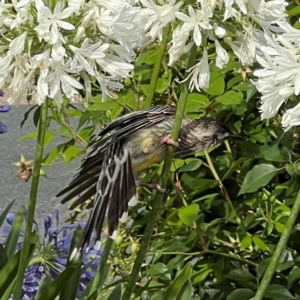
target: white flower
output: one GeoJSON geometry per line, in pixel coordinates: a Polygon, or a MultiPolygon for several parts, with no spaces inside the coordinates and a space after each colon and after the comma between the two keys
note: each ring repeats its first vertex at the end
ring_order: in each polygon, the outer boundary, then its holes
{"type": "Polygon", "coordinates": [[[185,80],[181,81],[182,82],[186,81],[186,80],[190,79],[190,80],[189,88],[192,92],[195,87],[200,93],[202,89],[206,90],[209,87],[210,71],[208,60],[208,56],[207,51],[208,50],[204,49],[202,59],[194,66],[189,70],[190,74],[185,80]]]}
{"type": "Polygon", "coordinates": [[[50,63],[51,71],[45,80],[49,86],[49,97],[58,99],[60,102],[61,96],[60,98],[61,89],[69,99],[74,100],[75,95],[79,92],[75,89],[83,89],[82,85],[75,79],[67,73],[76,73],[77,71],[72,64],[70,60],[64,65],[54,59],[50,59],[50,63]]]}
{"type": "Polygon", "coordinates": [[[297,49],[293,48],[290,44],[281,37],[278,38],[284,43],[288,45],[290,49],[281,46],[273,39],[267,36],[268,43],[267,47],[262,48],[262,54],[257,56],[257,60],[262,68],[254,72],[254,76],[258,77],[258,80],[253,82],[253,83],[261,94],[261,117],[265,119],[273,117],[278,111],[283,103],[293,94],[298,95],[300,94],[300,70],[299,55],[294,55],[297,53],[297,49]]]}
{"type": "Polygon", "coordinates": [[[192,42],[187,45],[186,44],[189,38],[189,34],[190,30],[183,25],[185,24],[182,24],[177,27],[173,32],[172,39],[170,43],[172,45],[168,51],[169,55],[169,61],[168,65],[171,66],[185,53],[188,53],[192,46],[193,46],[194,42],[192,42]]]}
{"type": "Polygon", "coordinates": [[[175,15],[179,10],[179,9],[183,4],[182,0],[177,3],[175,1],[169,1],[163,5],[157,5],[151,0],[140,0],[141,4],[146,8],[143,13],[143,20],[141,20],[144,24],[144,29],[146,30],[150,29],[149,34],[152,40],[153,39],[157,38],[162,41],[162,36],[163,28],[170,23],[175,21],[175,15]]]}
{"type": "Polygon", "coordinates": [[[267,2],[263,0],[253,0],[249,1],[249,16],[255,20],[263,29],[268,30],[272,24],[276,23],[274,22],[279,22],[284,19],[287,15],[285,9],[285,7],[289,4],[283,0],[275,0],[267,1],[267,2]]]}
{"type": "Polygon", "coordinates": [[[239,31],[236,31],[236,41],[232,42],[229,39],[225,38],[224,41],[231,47],[235,54],[240,60],[243,65],[251,65],[255,62],[256,50],[262,48],[260,47],[265,45],[260,43],[262,42],[262,41],[259,36],[257,36],[255,28],[253,28],[250,24],[246,27],[244,27],[244,31],[243,32],[239,31]]]}
{"type": "Polygon", "coordinates": [[[43,4],[42,0],[36,0],[35,3],[39,14],[38,19],[39,25],[34,28],[38,34],[39,38],[51,43],[54,44],[60,39],[64,41],[63,37],[59,31],[60,27],[66,30],[70,30],[75,29],[74,25],[63,20],[71,16],[74,11],[75,7],[68,7],[63,10],[63,2],[57,1],[53,14],[50,9],[43,4]]]}
{"type": "Polygon", "coordinates": [[[216,66],[222,69],[224,65],[226,65],[228,63],[229,59],[227,52],[220,44],[218,40],[216,38],[215,43],[217,56],[216,61],[216,66]]]}
{"type": "Polygon", "coordinates": [[[90,45],[90,40],[86,38],[80,48],[78,48],[72,45],[70,45],[70,49],[74,52],[74,59],[78,61],[81,67],[87,71],[90,75],[95,76],[95,72],[93,68],[87,59],[100,59],[105,57],[106,53],[109,48],[109,44],[103,44],[102,41],[90,45]]]}
{"type": "Polygon", "coordinates": [[[298,103],[295,107],[286,111],[282,118],[282,125],[284,129],[285,127],[285,131],[287,131],[293,127],[294,126],[299,126],[300,124],[300,103],[298,103]]]}
{"type": "Polygon", "coordinates": [[[219,38],[223,38],[225,36],[226,32],[227,31],[223,28],[219,26],[215,23],[214,22],[213,28],[214,26],[214,31],[215,35],[219,38]]]}
{"type": "Polygon", "coordinates": [[[201,45],[202,39],[201,29],[205,29],[208,30],[213,28],[211,24],[210,26],[209,19],[211,16],[212,18],[212,11],[196,10],[196,12],[190,4],[188,7],[189,16],[181,12],[174,13],[179,20],[183,21],[187,29],[192,30],[193,30],[193,39],[196,45],[199,46],[201,45]]]}
{"type": "Polygon", "coordinates": [[[109,89],[110,88],[115,90],[119,90],[123,88],[123,86],[121,83],[113,81],[114,77],[112,76],[106,76],[102,75],[99,73],[97,73],[95,77],[97,80],[101,88],[102,92],[102,100],[103,102],[106,101],[107,97],[108,96],[112,98],[114,98],[112,94],[109,89]]]}
{"type": "Polygon", "coordinates": [[[25,42],[27,34],[27,32],[24,32],[23,34],[11,41],[9,45],[9,49],[7,54],[10,55],[14,56],[21,53],[24,49],[25,42]]]}
{"type": "Polygon", "coordinates": [[[243,0],[224,0],[225,6],[224,20],[226,20],[232,17],[236,18],[237,20],[240,18],[241,14],[233,7],[231,7],[235,4],[237,4],[241,12],[246,15],[247,13],[247,9],[243,0]]]}

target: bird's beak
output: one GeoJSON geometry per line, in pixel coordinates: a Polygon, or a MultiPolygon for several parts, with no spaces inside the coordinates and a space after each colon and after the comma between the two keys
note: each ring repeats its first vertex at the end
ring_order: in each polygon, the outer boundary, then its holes
{"type": "Polygon", "coordinates": [[[240,141],[244,141],[245,139],[246,138],[242,136],[237,134],[230,134],[228,137],[228,139],[240,141]]]}

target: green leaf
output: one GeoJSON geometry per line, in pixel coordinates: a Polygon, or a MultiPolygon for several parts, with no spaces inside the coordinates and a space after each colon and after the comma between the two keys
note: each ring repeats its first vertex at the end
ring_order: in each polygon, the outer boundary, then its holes
{"type": "Polygon", "coordinates": [[[241,242],[241,250],[243,250],[247,249],[251,246],[252,242],[252,237],[247,235],[241,242]]]}
{"type": "Polygon", "coordinates": [[[300,268],[297,266],[295,266],[289,274],[288,277],[288,288],[290,288],[295,281],[299,279],[300,279],[300,268]]]}
{"type": "Polygon", "coordinates": [[[21,141],[28,139],[33,139],[37,138],[38,134],[38,132],[36,131],[32,131],[27,134],[21,137],[20,140],[21,141]]]}
{"type": "Polygon", "coordinates": [[[282,300],[295,299],[295,298],[284,286],[275,284],[270,284],[267,288],[267,289],[264,296],[267,298],[279,300],[282,300]]]}
{"type": "Polygon", "coordinates": [[[294,7],[293,8],[288,10],[287,12],[289,16],[299,16],[300,14],[300,6],[298,5],[294,7]]]}
{"type": "Polygon", "coordinates": [[[45,134],[44,146],[48,146],[52,141],[54,137],[55,131],[56,130],[47,130],[45,134]]]}
{"type": "Polygon", "coordinates": [[[180,293],[186,282],[187,281],[190,279],[192,272],[192,267],[190,263],[187,263],[183,269],[177,273],[176,277],[170,286],[167,290],[163,298],[163,300],[172,300],[177,299],[177,295],[180,293]]]}
{"type": "Polygon", "coordinates": [[[36,300],[55,300],[55,299],[66,285],[68,285],[70,279],[76,268],[74,267],[69,267],[64,270],[61,274],[57,276],[55,280],[49,284],[42,294],[41,294],[34,299],[36,300]]]}
{"type": "Polygon", "coordinates": [[[223,94],[223,93],[225,89],[225,84],[224,75],[220,72],[211,72],[210,77],[210,83],[209,87],[206,92],[211,95],[215,95],[217,96],[223,94]]]}
{"type": "Polygon", "coordinates": [[[270,262],[271,258],[270,257],[262,260],[261,260],[258,266],[257,272],[258,278],[261,278],[264,274],[270,262]]]}
{"type": "Polygon", "coordinates": [[[192,93],[188,95],[187,101],[185,109],[185,114],[198,112],[208,107],[210,103],[209,99],[205,96],[197,93],[192,93]]]}
{"type": "Polygon", "coordinates": [[[8,261],[8,258],[5,250],[2,244],[0,244],[0,271],[8,261]]]}
{"type": "Polygon", "coordinates": [[[280,233],[284,233],[283,232],[285,228],[285,225],[281,223],[277,222],[275,222],[275,226],[276,230],[280,233]]]}
{"type": "Polygon", "coordinates": [[[230,271],[229,274],[226,275],[226,277],[237,281],[245,281],[256,280],[256,277],[249,272],[250,271],[239,269],[234,269],[230,271]]]}
{"type": "Polygon", "coordinates": [[[28,110],[26,112],[24,115],[24,117],[20,124],[20,125],[21,130],[23,126],[28,118],[29,115],[31,111],[39,107],[38,105],[35,105],[28,110]]]}
{"type": "Polygon", "coordinates": [[[193,289],[192,285],[191,280],[187,280],[189,281],[186,281],[179,293],[177,297],[176,296],[176,300],[191,299],[192,299],[193,289]]]}
{"type": "Polygon", "coordinates": [[[33,118],[33,122],[36,127],[37,127],[38,123],[40,119],[41,106],[38,106],[34,113],[33,118]]]}
{"type": "Polygon", "coordinates": [[[260,249],[265,251],[269,249],[268,248],[264,242],[264,241],[259,238],[255,236],[253,236],[253,241],[258,248],[260,248],[260,249]]]}
{"type": "Polygon", "coordinates": [[[40,298],[41,298],[44,292],[46,292],[50,285],[53,281],[53,279],[51,275],[47,275],[41,282],[35,298],[35,299],[40,298]]]}
{"type": "Polygon", "coordinates": [[[247,103],[257,92],[257,90],[255,86],[256,85],[251,84],[253,83],[248,83],[248,87],[247,89],[245,102],[247,103]]]}
{"type": "Polygon", "coordinates": [[[150,85],[148,84],[144,84],[140,85],[140,87],[142,91],[146,97],[150,97],[149,96],[151,92],[151,88],[152,89],[150,85]]]}
{"type": "Polygon", "coordinates": [[[9,259],[15,254],[17,246],[18,241],[20,237],[20,234],[22,227],[24,219],[25,207],[21,206],[18,211],[13,222],[9,235],[5,244],[5,250],[9,259]]]}
{"type": "MultiPolygon", "coordinates": [[[[121,106],[117,102],[109,99],[106,100],[108,101],[102,102],[102,99],[99,99],[99,96],[95,96],[97,97],[93,97],[92,99],[94,103],[88,107],[88,110],[91,111],[106,111],[111,110],[115,108],[121,106]]],[[[103,97],[101,96],[100,96],[101,98],[103,97]]]]}
{"type": "Polygon", "coordinates": [[[145,64],[151,65],[155,63],[157,55],[157,49],[155,48],[149,48],[144,51],[139,55],[137,60],[135,64],[137,66],[145,64]]]}
{"type": "Polygon", "coordinates": [[[62,153],[65,146],[65,144],[61,144],[61,145],[56,146],[51,149],[51,150],[46,156],[43,160],[43,165],[51,165],[55,160],[59,158],[59,157],[62,153]]]}
{"type": "Polygon", "coordinates": [[[178,211],[178,215],[182,222],[187,225],[190,226],[192,226],[194,221],[197,219],[199,211],[199,205],[194,203],[183,208],[178,211]]]}
{"type": "Polygon", "coordinates": [[[114,120],[119,117],[119,115],[123,112],[124,108],[125,107],[119,106],[117,107],[115,107],[111,112],[111,119],[114,120]]]}
{"type": "Polygon", "coordinates": [[[236,289],[231,293],[230,293],[226,299],[227,300],[247,300],[252,298],[255,294],[255,292],[249,289],[245,288],[239,288],[241,289],[236,289]]]}
{"type": "Polygon", "coordinates": [[[167,90],[168,86],[168,80],[167,80],[164,78],[158,78],[157,84],[155,90],[157,93],[162,94],[167,90]]]}
{"type": "Polygon", "coordinates": [[[192,283],[195,284],[193,285],[198,284],[204,281],[213,271],[213,269],[211,268],[204,268],[199,271],[194,273],[193,272],[192,279],[192,283]]]}
{"type": "Polygon", "coordinates": [[[197,170],[202,164],[204,162],[200,159],[195,158],[191,158],[189,159],[185,159],[186,163],[180,170],[180,172],[186,172],[193,171],[197,170]]]}
{"type": "Polygon", "coordinates": [[[223,96],[216,97],[216,101],[224,105],[236,105],[240,104],[243,100],[243,93],[241,92],[236,92],[231,90],[222,95],[223,96]]]}
{"type": "Polygon", "coordinates": [[[90,140],[95,129],[95,126],[90,126],[86,127],[80,131],[79,136],[88,143],[90,140]]]}
{"type": "Polygon", "coordinates": [[[77,156],[80,152],[80,149],[76,146],[70,146],[64,151],[63,156],[65,162],[68,163],[72,160],[77,157],[77,156]]]}
{"type": "Polygon", "coordinates": [[[243,82],[243,79],[241,74],[238,74],[236,75],[231,79],[227,82],[226,89],[228,90],[237,84],[241,84],[239,83],[243,82]]]}
{"type": "Polygon", "coordinates": [[[246,175],[244,179],[244,181],[238,195],[240,195],[257,191],[259,188],[264,186],[268,184],[273,177],[278,173],[279,169],[270,164],[261,164],[253,167],[246,175]]]}
{"type": "MultiPolygon", "coordinates": [[[[11,257],[5,265],[0,271],[0,299],[2,299],[2,297],[10,286],[12,281],[14,280],[17,274],[20,260],[21,253],[20,249],[16,254],[11,257]]],[[[35,245],[31,243],[30,245],[28,258],[31,257],[35,248],[35,245]]]]}
{"type": "Polygon", "coordinates": [[[4,211],[0,216],[0,227],[1,227],[6,218],[6,217],[13,205],[16,199],[14,200],[6,207],[4,211]]]}
{"type": "Polygon", "coordinates": [[[151,277],[156,278],[160,278],[166,280],[171,280],[171,275],[169,270],[165,264],[161,263],[157,263],[155,264],[151,264],[148,271],[151,276],[151,277]]]}
{"type": "Polygon", "coordinates": [[[82,230],[81,226],[77,226],[77,227],[74,233],[69,251],[68,259],[67,263],[66,268],[74,267],[74,271],[73,273],[70,277],[68,283],[62,290],[60,294],[60,300],[69,300],[76,299],[76,294],[81,274],[81,263],[82,259],[81,257],[78,261],[74,260],[70,261],[70,256],[75,247],[78,243],[80,239],[82,234],[82,230]]]}
{"type": "Polygon", "coordinates": [[[278,142],[270,147],[269,145],[262,146],[261,149],[263,158],[268,161],[281,162],[289,162],[290,160],[290,155],[289,150],[287,153],[285,149],[286,148],[279,149],[279,147],[278,142]]]}
{"type": "Polygon", "coordinates": [[[121,284],[118,284],[114,289],[110,295],[107,299],[108,300],[112,300],[121,299],[121,293],[122,291],[121,284]]]}

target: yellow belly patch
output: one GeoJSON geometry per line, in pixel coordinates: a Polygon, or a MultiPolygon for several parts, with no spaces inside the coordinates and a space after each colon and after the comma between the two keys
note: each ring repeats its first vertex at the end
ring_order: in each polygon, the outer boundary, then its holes
{"type": "Polygon", "coordinates": [[[150,166],[154,164],[160,163],[162,160],[162,153],[157,151],[154,151],[156,152],[145,154],[144,154],[137,160],[133,161],[133,168],[134,172],[138,172],[144,170],[150,166]]]}

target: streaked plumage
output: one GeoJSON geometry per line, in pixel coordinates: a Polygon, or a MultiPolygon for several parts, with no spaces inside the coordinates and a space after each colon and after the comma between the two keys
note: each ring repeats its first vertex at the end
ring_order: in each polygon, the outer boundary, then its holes
{"type": "MultiPolygon", "coordinates": [[[[76,201],[69,207],[72,209],[83,203],[90,198],[95,197],[91,205],[92,211],[79,246],[79,251],[88,242],[94,228],[96,231],[96,237],[99,241],[104,218],[107,210],[109,235],[114,236],[118,227],[119,219],[125,219],[129,202],[136,202],[136,192],[135,173],[143,170],[156,163],[161,162],[164,158],[167,147],[165,139],[171,132],[176,111],[174,107],[168,106],[153,106],[153,107],[128,114],[119,118],[108,125],[90,145],[78,173],[69,185],[56,196],[67,194],[61,202],[64,203],[76,197],[76,201]]],[[[175,157],[184,157],[207,148],[229,137],[229,132],[213,119],[205,118],[196,120],[184,117],[182,123],[179,146],[175,152],[175,157]]]]}

